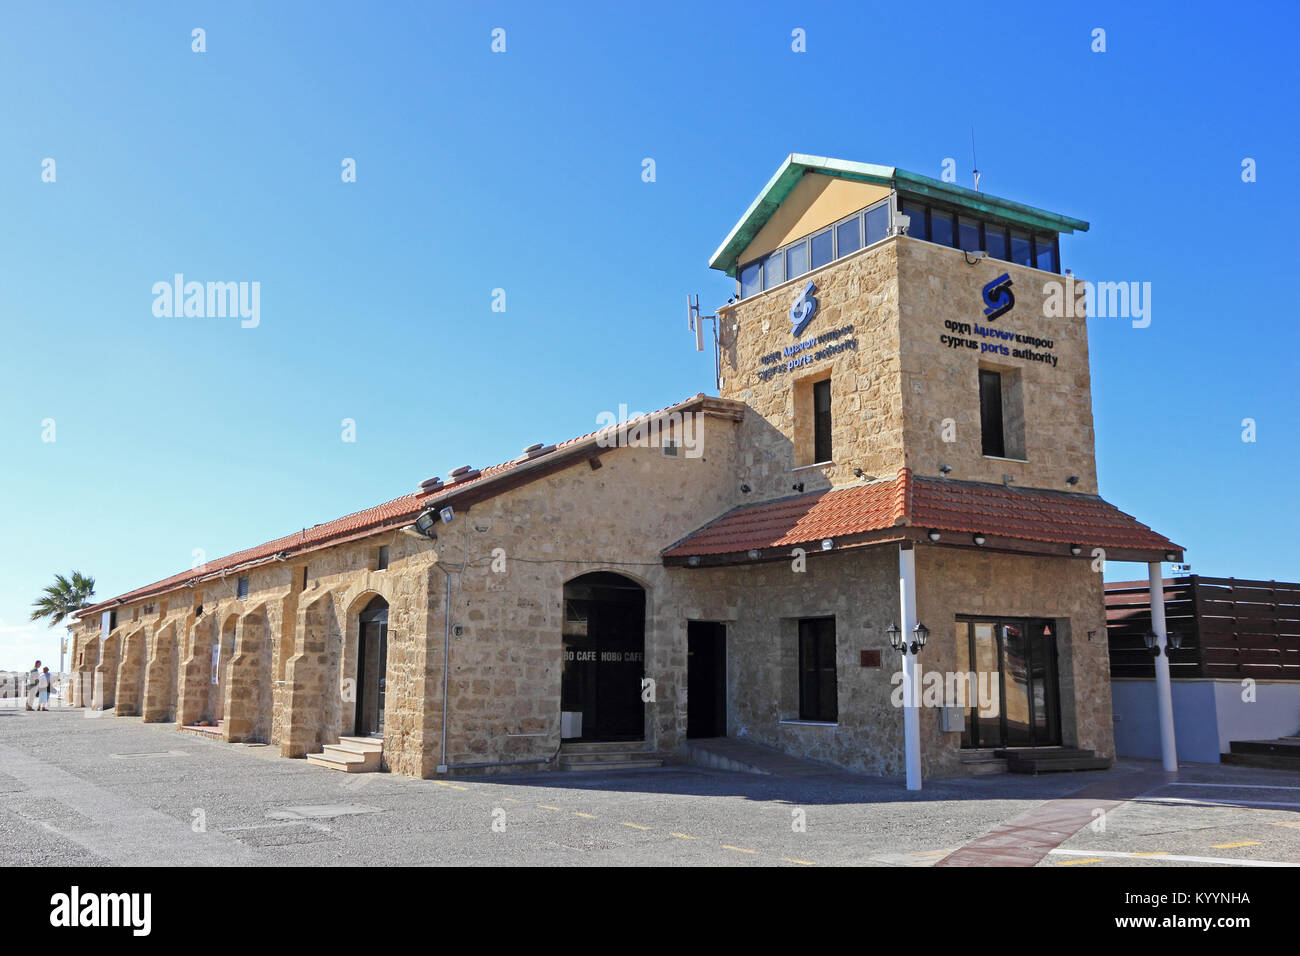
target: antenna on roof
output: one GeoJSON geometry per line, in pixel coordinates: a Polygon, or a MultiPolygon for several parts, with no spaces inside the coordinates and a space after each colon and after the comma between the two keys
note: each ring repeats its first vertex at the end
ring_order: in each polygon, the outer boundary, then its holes
{"type": "Polygon", "coordinates": [[[980,173],[976,158],[974,129],[972,125],[971,131],[972,153],[972,160],[974,183],[974,187],[975,191],[979,191],[980,173]]]}
{"type": "Polygon", "coordinates": [[[720,388],[720,374],[718,350],[718,317],[714,315],[701,315],[698,295],[687,295],[688,312],[688,329],[695,334],[697,352],[704,351],[704,344],[702,322],[707,321],[713,321],[714,352],[715,362],[715,388],[720,388]]]}

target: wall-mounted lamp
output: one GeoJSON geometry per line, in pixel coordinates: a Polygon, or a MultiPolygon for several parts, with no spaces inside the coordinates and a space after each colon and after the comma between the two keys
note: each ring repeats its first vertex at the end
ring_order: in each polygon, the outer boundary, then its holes
{"type": "Polygon", "coordinates": [[[1153,657],[1159,657],[1161,653],[1158,643],[1158,638],[1154,630],[1148,629],[1143,636],[1146,647],[1150,650],[1153,657]]]}
{"type": "Polygon", "coordinates": [[[447,506],[440,509],[439,516],[442,522],[446,524],[451,522],[454,518],[455,514],[453,509],[451,506],[447,506]]]}
{"type": "Polygon", "coordinates": [[[437,536],[435,531],[437,520],[435,512],[430,509],[423,512],[417,517],[414,526],[415,530],[420,534],[432,539],[436,540],[437,536]]]}
{"type": "Polygon", "coordinates": [[[886,634],[893,649],[904,654],[910,652],[915,655],[925,646],[928,640],[929,630],[924,624],[918,621],[912,630],[912,640],[909,646],[905,639],[905,634],[895,623],[891,623],[886,630],[886,634]]]}
{"type": "Polygon", "coordinates": [[[941,533],[936,529],[932,529],[927,532],[927,536],[931,542],[938,542],[941,537],[941,533]]]}
{"type": "Polygon", "coordinates": [[[755,549],[750,549],[747,553],[748,558],[751,560],[757,560],[760,556],[760,552],[755,549]]]}
{"type": "Polygon", "coordinates": [[[803,482],[799,481],[792,485],[792,490],[802,493],[805,487],[803,482]]]}
{"type": "Polygon", "coordinates": [[[942,475],[946,476],[952,471],[952,467],[947,464],[940,464],[939,471],[942,475]]]}
{"type": "Polygon", "coordinates": [[[971,266],[978,264],[978,262],[988,257],[988,252],[983,250],[973,251],[969,251],[963,250],[967,264],[971,266]]]}
{"type": "Polygon", "coordinates": [[[1177,554],[1173,552],[1167,552],[1164,557],[1166,562],[1176,562],[1178,559],[1177,554]]]}
{"type": "Polygon", "coordinates": [[[743,494],[748,494],[751,490],[751,486],[746,483],[741,483],[740,489],[743,494]]]}
{"type": "Polygon", "coordinates": [[[1065,482],[1068,486],[1072,487],[1080,481],[1079,476],[1075,475],[1071,475],[1066,478],[1065,482]]]}
{"type": "Polygon", "coordinates": [[[984,546],[986,539],[984,535],[978,533],[974,535],[973,534],[972,539],[975,545],[980,547],[984,546]]]}
{"type": "Polygon", "coordinates": [[[1081,554],[1083,549],[1081,545],[1077,544],[1071,544],[1069,550],[1072,555],[1077,556],[1081,554]]]}
{"type": "Polygon", "coordinates": [[[821,549],[824,551],[828,551],[832,549],[834,544],[833,539],[828,538],[821,541],[821,549]]]}
{"type": "Polygon", "coordinates": [[[1167,631],[1166,636],[1167,647],[1172,650],[1180,649],[1182,644],[1182,636],[1180,632],[1174,631],[1167,631]]]}
{"type": "Polygon", "coordinates": [[[688,565],[692,567],[698,567],[701,562],[701,557],[697,555],[693,555],[687,558],[688,565]]]}

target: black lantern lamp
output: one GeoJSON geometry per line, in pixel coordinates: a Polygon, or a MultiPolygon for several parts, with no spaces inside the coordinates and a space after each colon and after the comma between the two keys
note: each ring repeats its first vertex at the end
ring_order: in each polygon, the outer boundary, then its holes
{"type": "Polygon", "coordinates": [[[1158,638],[1156,634],[1153,630],[1149,629],[1142,635],[1147,648],[1151,651],[1152,657],[1159,657],[1161,652],[1158,644],[1158,638]]]}
{"type": "Polygon", "coordinates": [[[904,647],[902,637],[902,632],[896,623],[891,623],[886,631],[891,647],[897,651],[901,651],[904,647]]]}
{"type": "Polygon", "coordinates": [[[922,623],[918,621],[913,630],[913,640],[911,648],[913,654],[917,654],[926,645],[929,634],[929,629],[922,623]]]}
{"type": "Polygon", "coordinates": [[[1182,636],[1178,631],[1167,631],[1166,636],[1167,647],[1172,650],[1181,648],[1182,636]]]}

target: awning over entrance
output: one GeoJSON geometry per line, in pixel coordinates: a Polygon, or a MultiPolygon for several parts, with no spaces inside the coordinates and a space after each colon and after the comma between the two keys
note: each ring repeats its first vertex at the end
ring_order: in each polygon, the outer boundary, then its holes
{"type": "Polygon", "coordinates": [[[1182,561],[1184,549],[1095,495],[915,476],[903,468],[895,479],[789,497],[732,510],[662,552],[668,566],[711,566],[787,558],[795,546],[814,552],[905,540],[933,540],[932,532],[939,533],[939,544],[1032,554],[1092,557],[1093,548],[1104,549],[1107,561],[1182,561]]]}

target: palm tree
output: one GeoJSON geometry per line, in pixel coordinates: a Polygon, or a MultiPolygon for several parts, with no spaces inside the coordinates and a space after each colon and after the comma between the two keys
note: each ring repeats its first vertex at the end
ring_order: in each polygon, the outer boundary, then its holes
{"type": "Polygon", "coordinates": [[[30,618],[33,622],[48,617],[50,628],[55,626],[77,611],[89,605],[94,593],[95,582],[93,578],[74,571],[70,579],[61,574],[56,574],[55,584],[46,587],[42,596],[33,603],[33,608],[30,618]]]}

